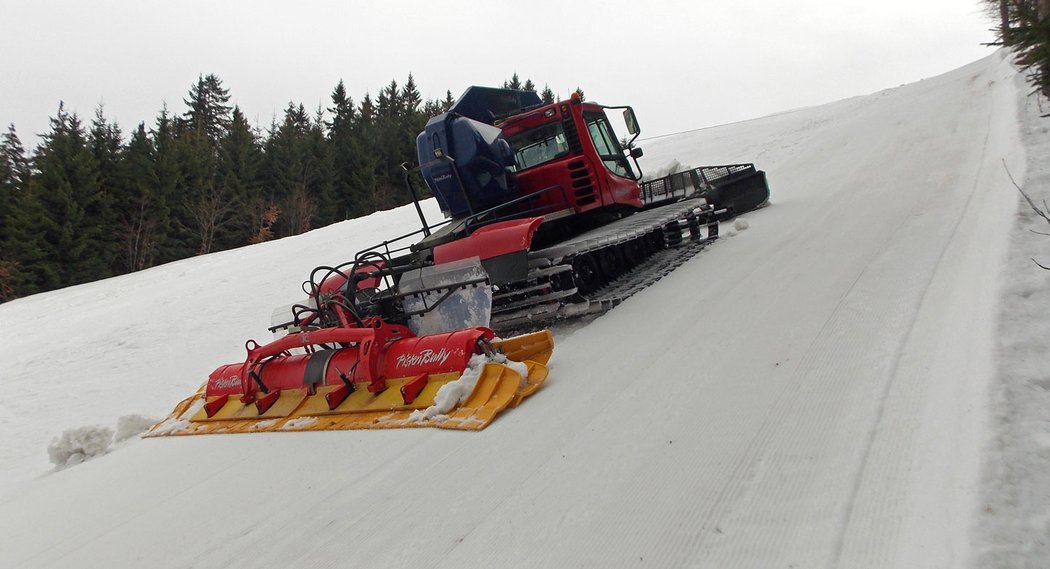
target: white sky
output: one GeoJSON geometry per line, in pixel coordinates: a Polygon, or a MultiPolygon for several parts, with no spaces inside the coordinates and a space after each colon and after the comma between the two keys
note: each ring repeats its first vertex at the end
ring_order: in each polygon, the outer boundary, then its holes
{"type": "Polygon", "coordinates": [[[720,124],[864,94],[942,73],[991,53],[991,25],[976,0],[762,0],[731,2],[705,0],[505,1],[481,0],[340,2],[335,0],[274,1],[38,0],[0,0],[0,127],[13,122],[26,146],[34,145],[61,101],[89,122],[98,103],[127,133],[141,120],[151,126],[164,101],[173,112],[184,112],[183,97],[199,74],[217,73],[250,120],[265,127],[289,102],[328,107],[333,86],[342,78],[356,103],[366,91],[374,94],[394,78],[400,85],[411,71],[425,99],[443,97],[447,88],[457,97],[469,84],[499,85],[514,72],[565,95],[579,85],[591,101],[635,106],[643,138],[720,124]]]}

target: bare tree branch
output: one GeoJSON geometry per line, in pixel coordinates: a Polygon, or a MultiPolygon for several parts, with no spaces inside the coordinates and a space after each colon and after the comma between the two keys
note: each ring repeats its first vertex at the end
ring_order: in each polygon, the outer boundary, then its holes
{"type": "MultiPolygon", "coordinates": [[[[1017,184],[1009,170],[1004,159],[1002,159],[1003,166],[1011,182],[1026,200],[1032,209],[1045,220],[1050,224],[1050,217],[1045,210],[1040,209],[1026,192],[1017,184]]],[[[1045,206],[1045,200],[1044,202],[1044,208],[1045,206]]]]}
{"type": "MultiPolygon", "coordinates": [[[[1045,220],[1050,224],[1050,217],[1045,209],[1043,210],[1039,209],[1038,207],[1030,197],[1015,181],[1006,164],[1005,159],[1002,159],[1003,166],[1011,182],[1026,200],[1032,209],[1045,220]]],[[[1041,268],[1050,271],[1050,267],[1045,266],[1041,264],[1032,257],[1031,261],[1041,268]]],[[[1050,234],[1040,232],[1033,230],[1029,230],[1037,234],[1050,236],[1050,234]]],[[[1044,200],[1044,208],[1046,208],[1046,201],[1044,200]]]]}

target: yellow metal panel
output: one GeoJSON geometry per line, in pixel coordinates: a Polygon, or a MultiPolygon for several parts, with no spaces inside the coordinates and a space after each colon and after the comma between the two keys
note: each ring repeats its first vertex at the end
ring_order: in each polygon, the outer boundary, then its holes
{"type": "Polygon", "coordinates": [[[428,375],[428,384],[411,404],[405,404],[400,390],[403,385],[414,378],[410,377],[387,380],[387,389],[381,393],[374,394],[367,391],[367,383],[355,384],[356,391],[351,394],[334,410],[330,410],[325,395],[341,386],[324,386],[318,389],[316,395],[309,397],[297,414],[304,416],[320,416],[324,415],[376,411],[387,411],[408,409],[413,410],[426,408],[434,404],[435,395],[441,386],[459,378],[461,374],[457,373],[428,375]]]}
{"type": "MultiPolygon", "coordinates": [[[[190,420],[195,422],[212,421],[222,421],[240,419],[270,419],[278,417],[285,417],[291,415],[307,396],[307,390],[304,388],[280,390],[277,401],[264,413],[260,415],[254,403],[244,404],[235,396],[231,395],[225,405],[209,419],[202,407],[190,420]]],[[[208,401],[216,399],[216,397],[211,397],[208,401]]]]}
{"type": "Polygon", "coordinates": [[[547,378],[548,372],[546,366],[533,361],[526,361],[525,363],[528,369],[528,374],[525,384],[517,392],[514,399],[511,404],[512,407],[517,407],[523,400],[539,390],[547,378]]]}
{"type": "Polygon", "coordinates": [[[553,353],[553,334],[548,330],[544,330],[492,343],[510,359],[516,361],[523,361],[530,360],[540,364],[546,365],[553,353]]]}

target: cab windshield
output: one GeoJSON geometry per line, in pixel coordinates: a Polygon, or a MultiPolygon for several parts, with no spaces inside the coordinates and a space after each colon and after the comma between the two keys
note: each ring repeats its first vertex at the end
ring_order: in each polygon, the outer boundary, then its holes
{"type": "Polygon", "coordinates": [[[514,152],[517,171],[533,167],[556,159],[568,154],[569,150],[564,131],[559,121],[553,121],[517,134],[507,140],[514,152]]]}

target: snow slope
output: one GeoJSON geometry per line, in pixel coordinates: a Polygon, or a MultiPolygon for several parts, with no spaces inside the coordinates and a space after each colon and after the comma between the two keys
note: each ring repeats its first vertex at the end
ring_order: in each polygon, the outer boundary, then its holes
{"type": "Polygon", "coordinates": [[[550,378],[543,390],[478,434],[431,430],[262,434],[138,440],[80,466],[46,475],[46,442],[64,429],[90,423],[114,424],[125,413],[163,414],[220,363],[240,359],[245,337],[264,337],[271,307],[297,298],[296,286],[314,265],[347,257],[358,246],[401,233],[415,215],[406,207],[302,235],[0,305],[0,472],[0,567],[476,567],[612,566],[737,567],[959,567],[973,562],[972,538],[978,518],[990,387],[998,380],[996,328],[1000,282],[1017,201],[1001,162],[1023,177],[1026,161],[1018,129],[1016,72],[997,55],[938,77],[865,97],[645,142],[648,167],[752,160],[769,173],[774,205],[749,216],[751,228],[717,244],[610,313],[584,326],[559,329],[550,378]]]}

